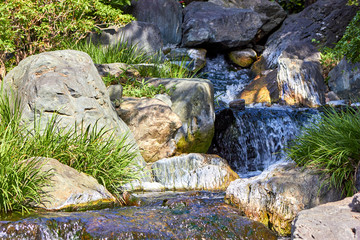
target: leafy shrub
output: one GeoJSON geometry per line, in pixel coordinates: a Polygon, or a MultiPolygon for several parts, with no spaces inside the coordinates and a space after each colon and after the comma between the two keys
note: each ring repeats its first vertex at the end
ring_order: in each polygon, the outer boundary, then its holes
{"type": "Polygon", "coordinates": [[[321,55],[321,63],[323,67],[325,80],[327,78],[328,74],[341,60],[345,56],[347,60],[348,60],[354,63],[360,62],[360,11],[358,11],[355,16],[352,20],[347,27],[345,32],[342,38],[336,43],[334,48],[324,47],[320,47],[321,55]]]}
{"type": "Polygon", "coordinates": [[[0,65],[5,65],[8,69],[17,64],[28,55],[53,49],[61,45],[66,40],[72,39],[78,40],[84,37],[86,33],[94,28],[94,24],[101,23],[124,24],[130,22],[133,18],[129,15],[122,14],[122,11],[104,3],[119,2],[128,2],[125,0],[112,1],[90,0],[64,0],[60,1],[54,0],[4,0],[0,6],[0,65]]]}
{"type": "Polygon", "coordinates": [[[39,123],[41,119],[35,120],[31,131],[29,126],[25,127],[20,123],[21,115],[19,100],[15,101],[15,105],[9,101],[9,97],[3,96],[0,101],[0,213],[5,213],[15,211],[27,212],[34,203],[39,203],[41,196],[41,188],[44,184],[48,184],[48,175],[40,172],[35,166],[38,164],[36,159],[32,162],[24,162],[24,160],[33,157],[45,157],[54,158],[67,165],[94,177],[114,194],[117,195],[119,187],[124,183],[136,178],[138,169],[135,167],[134,160],[138,153],[133,148],[133,146],[126,144],[126,135],[119,140],[115,139],[111,132],[99,129],[95,126],[76,126],[70,130],[66,130],[58,127],[58,123],[55,115],[47,124],[45,129],[41,129],[39,123]]]}
{"type": "Polygon", "coordinates": [[[306,0],[271,0],[278,3],[282,6],[285,11],[291,14],[292,13],[297,13],[303,10],[304,9],[305,1],[306,0]]]}
{"type": "Polygon", "coordinates": [[[338,189],[342,188],[344,193],[348,196],[352,196],[359,189],[355,189],[356,173],[359,167],[360,161],[360,116],[359,109],[353,109],[349,107],[343,111],[337,111],[332,108],[325,111],[320,120],[304,129],[302,134],[295,139],[292,146],[287,149],[288,156],[295,161],[298,165],[317,170],[322,173],[327,182],[338,189]]]}
{"type": "Polygon", "coordinates": [[[339,42],[338,42],[333,50],[333,54],[341,55],[346,56],[347,60],[349,60],[354,63],[355,63],[360,61],[360,11],[358,11],[355,16],[352,20],[347,27],[345,32],[343,36],[339,42]]]}

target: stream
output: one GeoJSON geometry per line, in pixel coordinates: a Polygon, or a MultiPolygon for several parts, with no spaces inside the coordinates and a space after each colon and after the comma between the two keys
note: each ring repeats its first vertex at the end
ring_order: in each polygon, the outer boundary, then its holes
{"type": "MultiPolygon", "coordinates": [[[[262,239],[266,240],[277,239],[276,235],[262,224],[241,216],[238,210],[224,202],[224,192],[192,191],[194,192],[185,192],[143,193],[136,194],[136,206],[121,207],[81,212],[42,212],[25,216],[16,216],[10,215],[0,218],[0,239],[262,239]]],[[[224,56],[219,55],[208,60],[205,70],[205,77],[213,81],[216,99],[216,125],[220,126],[216,131],[213,143],[209,151],[227,159],[232,168],[242,177],[249,177],[257,175],[273,164],[285,160],[284,147],[299,133],[302,126],[313,119],[317,114],[316,110],[304,109],[295,109],[288,107],[255,105],[243,111],[233,111],[225,107],[251,80],[248,69],[237,70],[227,64],[224,56]]]]}
{"type": "Polygon", "coordinates": [[[241,216],[238,210],[224,203],[224,193],[206,192],[199,191],[195,192],[175,192],[137,194],[139,206],[125,207],[82,212],[46,212],[20,219],[14,218],[0,222],[0,239],[97,239],[255,239],[262,239],[267,240],[276,239],[276,235],[269,230],[262,224],[241,216]]]}

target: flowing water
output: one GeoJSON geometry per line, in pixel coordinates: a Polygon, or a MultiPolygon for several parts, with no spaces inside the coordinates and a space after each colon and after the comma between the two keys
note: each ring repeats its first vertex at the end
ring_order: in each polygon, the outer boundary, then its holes
{"type": "Polygon", "coordinates": [[[231,65],[227,62],[224,56],[219,54],[211,58],[207,58],[207,64],[203,70],[204,77],[212,81],[214,88],[214,92],[216,103],[227,104],[233,100],[234,100],[236,93],[240,92],[251,80],[250,75],[250,69],[236,69],[231,65]]]}
{"type": "Polygon", "coordinates": [[[262,224],[241,216],[238,210],[224,203],[224,193],[204,192],[197,192],[173,193],[167,193],[138,195],[140,207],[135,206],[82,212],[46,212],[24,218],[0,221],[0,239],[120,239],[255,239],[271,240],[276,239],[275,235],[262,224]]]}
{"type": "Polygon", "coordinates": [[[217,104],[216,127],[216,131],[214,140],[210,150],[211,153],[215,153],[226,159],[234,170],[242,177],[249,177],[257,175],[274,163],[284,161],[286,157],[284,153],[284,149],[300,132],[301,127],[315,119],[318,114],[317,110],[307,109],[298,109],[281,106],[266,107],[262,104],[258,104],[248,107],[243,111],[239,111],[224,109],[230,101],[236,99],[236,95],[251,81],[250,73],[248,69],[243,69],[236,72],[226,61],[223,55],[219,55],[207,61],[207,66],[204,70],[208,79],[210,79],[214,85],[215,96],[218,96],[215,104],[217,104]]]}
{"type": "MultiPolygon", "coordinates": [[[[238,210],[224,203],[224,193],[196,192],[167,193],[139,195],[138,206],[116,208],[82,212],[46,212],[24,217],[7,216],[0,219],[0,239],[266,239],[276,239],[275,235],[262,224],[241,216],[238,210]]],[[[308,109],[294,109],[282,107],[274,107],[254,106],[243,111],[234,111],[224,107],[250,82],[251,78],[247,69],[237,70],[227,63],[224,56],[219,55],[208,60],[205,70],[206,76],[214,85],[217,106],[216,129],[215,137],[210,152],[216,153],[228,160],[231,166],[238,172],[241,177],[247,177],[256,175],[274,163],[284,160],[284,148],[300,131],[301,127],[312,119],[316,112],[308,109]]]]}

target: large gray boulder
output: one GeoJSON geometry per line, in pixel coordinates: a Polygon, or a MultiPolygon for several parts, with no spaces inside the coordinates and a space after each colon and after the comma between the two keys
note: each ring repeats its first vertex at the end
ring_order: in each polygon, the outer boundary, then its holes
{"type": "Polygon", "coordinates": [[[254,11],[247,9],[225,8],[209,2],[192,2],[184,10],[183,34],[182,45],[186,47],[192,47],[204,44],[215,44],[225,48],[229,48],[245,46],[254,39],[258,31],[263,24],[259,15],[254,11]]]}
{"type": "Polygon", "coordinates": [[[258,32],[256,40],[260,40],[263,37],[267,35],[274,29],[281,24],[287,15],[283,9],[276,1],[262,0],[210,0],[208,1],[214,3],[221,6],[229,8],[250,9],[258,13],[263,24],[259,32],[258,32]]]}
{"type": "MultiPolygon", "coordinates": [[[[49,174],[49,184],[42,187],[41,190],[45,193],[40,200],[41,204],[37,207],[43,208],[47,210],[85,209],[98,208],[102,206],[107,207],[115,204],[116,199],[103,185],[99,184],[97,180],[91,176],[80,172],[66,165],[59,162],[58,160],[49,158],[39,158],[37,164],[40,168],[40,172],[49,174]]],[[[31,162],[34,158],[27,160],[31,162]]]]}
{"type": "Polygon", "coordinates": [[[335,43],[340,40],[348,24],[357,12],[357,6],[348,6],[347,4],[348,0],[318,0],[317,2],[304,9],[302,12],[292,15],[285,19],[280,29],[270,36],[266,44],[266,48],[263,55],[267,62],[267,68],[275,68],[278,64],[278,57],[281,55],[282,51],[295,41],[301,41],[310,42],[314,39],[322,44],[322,45],[331,47],[335,43]]]}
{"type": "Polygon", "coordinates": [[[350,62],[343,58],[340,62],[329,74],[329,79],[328,84],[330,89],[338,96],[342,99],[350,99],[356,101],[360,98],[360,63],[356,63],[354,64],[350,62]]]}
{"type": "Polygon", "coordinates": [[[162,39],[165,44],[180,44],[181,40],[182,30],[181,32],[182,18],[182,8],[181,4],[177,1],[173,0],[138,0],[132,2],[133,8],[132,15],[139,21],[151,23],[158,27],[160,30],[162,39]]]}
{"type": "Polygon", "coordinates": [[[340,199],[340,193],[332,189],[328,189],[325,185],[319,192],[322,182],[319,176],[307,170],[302,172],[301,168],[296,168],[292,162],[280,165],[274,166],[267,171],[264,171],[261,175],[247,179],[238,179],[231,183],[226,191],[226,200],[237,207],[248,217],[252,219],[263,223],[280,235],[289,235],[291,231],[291,223],[298,213],[302,210],[314,207],[320,204],[332,201],[336,201],[340,199]]]}
{"type": "Polygon", "coordinates": [[[133,133],[138,144],[142,155],[146,162],[153,162],[157,160],[175,155],[176,151],[176,145],[175,136],[178,130],[182,126],[182,122],[178,115],[174,113],[166,103],[158,99],[140,98],[123,98],[119,108],[117,108],[117,112],[122,119],[126,122],[133,133]]]}
{"type": "Polygon", "coordinates": [[[317,107],[325,103],[325,90],[326,88],[322,74],[322,68],[320,62],[320,53],[311,44],[302,42],[295,42],[285,48],[278,58],[278,69],[277,80],[279,88],[280,98],[289,105],[293,105],[313,107],[317,107]]]}
{"type": "Polygon", "coordinates": [[[148,83],[156,86],[160,84],[164,85],[166,89],[171,90],[170,96],[171,96],[172,105],[171,110],[179,116],[182,122],[182,126],[178,131],[176,137],[177,153],[189,153],[193,152],[202,153],[206,153],[211,143],[214,133],[214,123],[215,119],[214,104],[214,92],[212,83],[208,80],[202,79],[155,79],[149,79],[148,83]]]}
{"type": "Polygon", "coordinates": [[[339,201],[325,204],[306,210],[299,212],[292,224],[292,233],[291,240],[309,239],[320,240],[324,239],[331,240],[337,240],[341,239],[346,240],[355,240],[360,239],[360,213],[352,210],[352,203],[353,197],[349,197],[339,201]]]}
{"type": "Polygon", "coordinates": [[[192,153],[192,154],[177,156],[175,157],[162,159],[156,162],[152,166],[152,171],[156,182],[163,184],[167,190],[225,190],[230,183],[231,182],[238,178],[238,176],[230,167],[225,159],[223,159],[216,155],[209,155],[192,153]]]}
{"type": "MultiPolygon", "coordinates": [[[[121,138],[127,133],[127,143],[133,145],[135,151],[139,151],[133,135],[128,127],[117,115],[112,106],[107,89],[91,59],[86,53],[72,50],[63,50],[61,51],[47,52],[31,56],[21,61],[17,67],[10,71],[3,81],[4,87],[8,92],[12,91],[19,96],[22,102],[22,117],[24,121],[34,122],[34,117],[41,120],[42,127],[57,113],[59,122],[58,126],[66,129],[73,128],[77,124],[83,123],[83,127],[97,124],[97,129],[105,128],[114,132],[115,138],[121,138]]],[[[142,166],[146,164],[140,154],[137,158],[138,164],[142,166]]]]}
{"type": "Polygon", "coordinates": [[[153,55],[159,53],[163,46],[163,42],[161,36],[160,31],[158,27],[151,23],[144,22],[138,21],[134,21],[130,23],[123,27],[111,26],[107,28],[100,29],[100,33],[94,32],[90,33],[89,38],[93,43],[102,45],[103,46],[115,45],[121,42],[136,46],[138,50],[148,53],[149,55],[153,55]]]}

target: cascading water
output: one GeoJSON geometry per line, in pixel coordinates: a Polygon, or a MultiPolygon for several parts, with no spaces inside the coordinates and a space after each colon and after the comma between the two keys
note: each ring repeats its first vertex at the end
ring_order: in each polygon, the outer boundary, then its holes
{"type": "Polygon", "coordinates": [[[227,104],[235,99],[236,93],[240,92],[251,80],[250,76],[249,78],[250,70],[248,69],[243,69],[237,70],[232,67],[226,60],[224,56],[219,54],[212,58],[207,58],[207,64],[203,70],[204,77],[212,81],[214,85],[214,94],[217,102],[221,102],[227,104]]]}
{"type": "MultiPolygon", "coordinates": [[[[257,175],[274,163],[285,160],[284,148],[289,144],[292,139],[299,134],[302,126],[311,120],[314,115],[317,115],[317,111],[309,109],[296,109],[281,106],[275,107],[266,107],[260,104],[251,107],[247,107],[245,111],[235,111],[228,109],[222,110],[218,108],[215,126],[216,130],[214,140],[209,152],[217,154],[226,159],[235,171],[242,177],[249,177],[257,175]]],[[[205,70],[207,78],[213,82],[215,91],[215,95],[219,95],[218,100],[226,104],[235,99],[237,94],[248,84],[251,79],[249,70],[244,69],[236,72],[232,71],[230,67],[226,62],[224,56],[218,56],[207,61],[207,66],[205,70]]]]}
{"type": "Polygon", "coordinates": [[[289,144],[292,139],[299,134],[302,126],[313,118],[318,113],[314,110],[306,109],[272,108],[248,108],[244,111],[233,111],[228,109],[221,111],[217,114],[217,121],[216,125],[222,125],[222,127],[217,127],[211,151],[227,159],[229,163],[241,177],[249,177],[257,175],[273,164],[285,160],[284,148],[289,144]]]}

